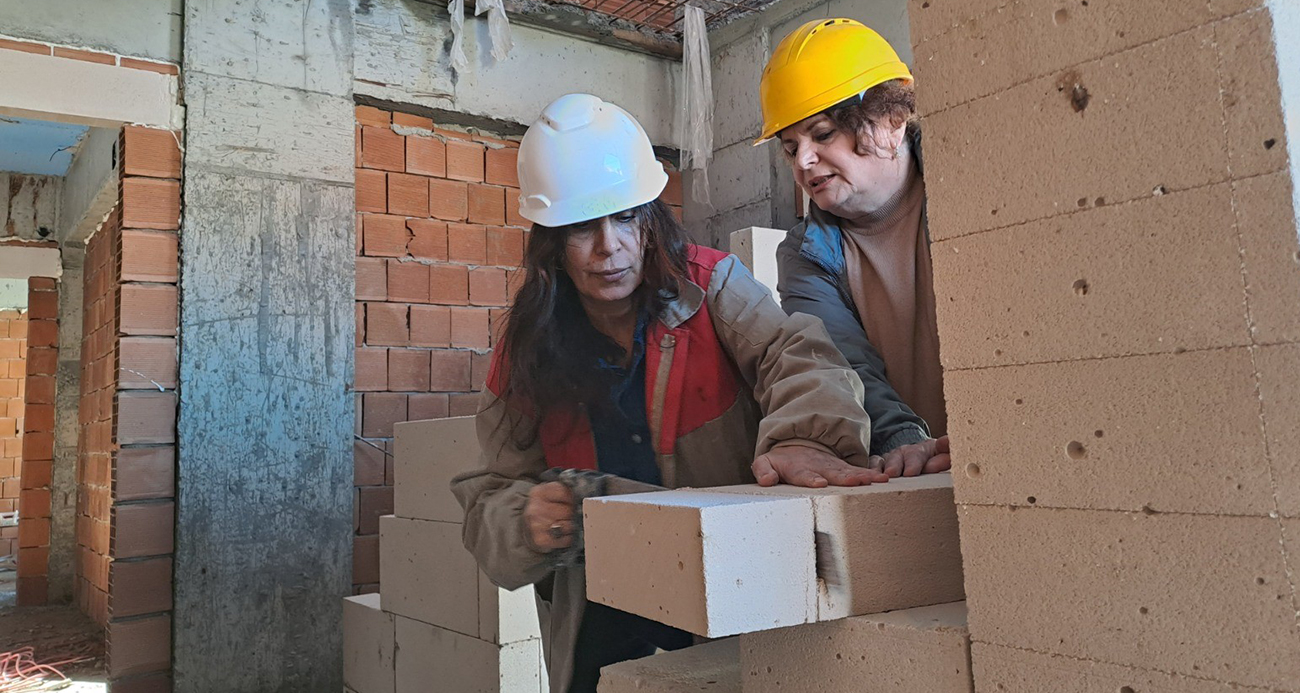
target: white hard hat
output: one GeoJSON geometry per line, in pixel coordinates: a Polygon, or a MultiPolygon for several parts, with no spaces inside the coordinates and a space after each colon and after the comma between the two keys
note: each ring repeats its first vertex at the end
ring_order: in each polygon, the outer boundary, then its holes
{"type": "Polygon", "coordinates": [[[650,141],[640,124],[624,109],[588,94],[569,94],[560,97],[546,107],[539,118],[527,131],[520,145],[517,165],[520,188],[520,215],[533,222],[548,227],[556,227],[594,219],[654,201],[667,185],[668,177],[661,163],[656,160],[650,141]]]}

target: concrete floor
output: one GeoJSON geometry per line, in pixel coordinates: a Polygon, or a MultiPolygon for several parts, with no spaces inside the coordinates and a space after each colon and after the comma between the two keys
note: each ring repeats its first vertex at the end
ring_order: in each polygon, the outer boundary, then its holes
{"type": "MultiPolygon", "coordinates": [[[[15,599],[14,585],[16,580],[14,571],[0,569],[0,656],[26,647],[33,647],[35,660],[39,663],[51,663],[72,682],[70,686],[42,688],[34,690],[55,690],[82,693],[101,693],[107,690],[103,630],[70,605],[20,608],[14,605],[15,599]]],[[[0,687],[8,681],[0,671],[0,687]]]]}

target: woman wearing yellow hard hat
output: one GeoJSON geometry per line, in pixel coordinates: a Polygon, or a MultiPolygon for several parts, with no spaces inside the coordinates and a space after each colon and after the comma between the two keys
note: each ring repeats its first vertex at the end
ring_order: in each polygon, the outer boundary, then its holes
{"type": "Polygon", "coordinates": [[[821,318],[836,344],[865,384],[864,407],[872,419],[872,460],[892,476],[942,471],[950,467],[925,205],[925,192],[912,75],[893,49],[878,33],[854,20],[840,18],[807,22],[780,42],[764,70],[760,88],[764,124],[759,143],[777,138],[798,184],[813,202],[804,221],[791,230],[778,250],[779,290],[783,308],[789,313],[808,313],[821,318]]]}

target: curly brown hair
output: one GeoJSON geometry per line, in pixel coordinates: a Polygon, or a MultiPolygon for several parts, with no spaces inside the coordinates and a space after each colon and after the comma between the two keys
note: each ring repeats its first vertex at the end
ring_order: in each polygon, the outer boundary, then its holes
{"type": "Polygon", "coordinates": [[[874,138],[876,125],[887,125],[891,130],[906,125],[910,129],[916,127],[917,120],[915,87],[912,82],[896,78],[866,90],[860,100],[856,97],[831,107],[824,112],[842,131],[857,133],[857,150],[859,154],[879,153],[880,147],[874,138]]]}

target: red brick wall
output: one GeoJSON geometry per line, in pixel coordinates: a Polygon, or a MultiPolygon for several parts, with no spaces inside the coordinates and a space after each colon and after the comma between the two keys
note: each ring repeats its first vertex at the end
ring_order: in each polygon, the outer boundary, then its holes
{"type": "Polygon", "coordinates": [[[26,364],[25,400],[23,419],[17,598],[19,606],[40,605],[46,603],[51,517],[51,485],[54,443],[54,387],[58,356],[58,293],[56,279],[32,276],[29,280],[26,364]]]}
{"type": "MultiPolygon", "coordinates": [[[[356,135],[357,258],[356,269],[356,391],[358,418],[354,450],[356,495],[353,582],[356,593],[378,589],[378,517],[393,512],[391,441],[395,422],[474,414],[499,322],[519,279],[528,222],[518,215],[517,142],[438,127],[428,118],[358,105],[356,135]]],[[[680,220],[680,177],[674,173],[664,196],[680,220]]]]}
{"type": "MultiPolygon", "coordinates": [[[[25,359],[27,328],[27,315],[23,310],[0,311],[0,513],[14,512],[18,505],[20,484],[22,420],[26,373],[25,359]]],[[[0,557],[16,555],[18,547],[18,526],[0,527],[0,557]]]]}

